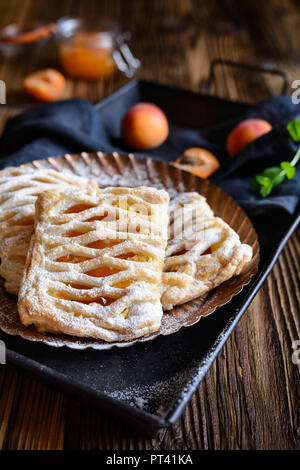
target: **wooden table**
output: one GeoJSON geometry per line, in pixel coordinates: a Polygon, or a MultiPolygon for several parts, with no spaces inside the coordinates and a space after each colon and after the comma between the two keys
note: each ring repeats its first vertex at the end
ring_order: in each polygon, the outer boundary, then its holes
{"type": "MultiPolygon", "coordinates": [[[[75,401],[7,366],[0,368],[0,448],[7,449],[275,449],[296,449],[300,445],[299,380],[299,367],[292,362],[292,342],[299,338],[299,309],[300,233],[293,235],[265,283],[205,378],[198,388],[181,418],[171,428],[161,431],[155,439],[147,440],[121,427],[116,420],[105,418],[101,412],[75,401]]],[[[289,73],[292,79],[300,79],[300,2],[291,0],[262,2],[245,1],[238,4],[232,0],[203,2],[178,0],[162,1],[133,0],[129,1],[60,1],[11,0],[0,4],[0,26],[26,20],[54,20],[63,15],[101,16],[105,14],[118,19],[123,30],[132,31],[132,47],[144,65],[138,76],[203,91],[211,59],[221,58],[279,67],[289,73]]],[[[218,95],[251,102],[255,102],[279,91],[278,79],[245,73],[219,67],[217,75],[217,83],[213,92],[218,95]]],[[[7,59],[1,62],[0,78],[7,82],[8,102],[30,104],[21,90],[23,76],[36,69],[57,65],[56,53],[51,49],[47,51],[39,50],[25,58],[7,59]]],[[[66,96],[83,97],[95,102],[125,81],[119,74],[113,78],[94,83],[68,82],[66,96]]],[[[16,111],[3,109],[0,115],[1,129],[7,118],[16,111]]]]}

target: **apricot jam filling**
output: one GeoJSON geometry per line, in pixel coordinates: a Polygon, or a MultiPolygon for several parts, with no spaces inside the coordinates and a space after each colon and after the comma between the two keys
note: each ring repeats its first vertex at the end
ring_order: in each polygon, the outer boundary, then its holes
{"type": "Polygon", "coordinates": [[[94,277],[106,277],[116,273],[120,272],[120,269],[117,269],[104,266],[105,267],[101,267],[93,269],[84,273],[85,274],[94,277]]]}
{"type": "Polygon", "coordinates": [[[184,248],[175,253],[176,257],[177,256],[183,255],[188,252],[188,250],[184,248]]]}
{"type": "Polygon", "coordinates": [[[60,49],[60,59],[62,67],[68,76],[79,78],[95,80],[112,74],[117,69],[112,57],[112,48],[100,47],[96,47],[94,43],[98,41],[96,33],[86,33],[78,33],[72,40],[73,43],[63,44],[60,49]],[[93,39],[91,42],[91,36],[93,39]]]}
{"type": "Polygon", "coordinates": [[[93,286],[88,286],[83,284],[73,283],[68,283],[67,285],[75,289],[80,289],[89,290],[93,288],[93,286]]]}
{"type": "Polygon", "coordinates": [[[96,206],[84,204],[78,204],[73,206],[72,206],[64,212],[66,213],[64,214],[69,214],[83,212],[81,211],[87,210],[96,206]]]}
{"type": "Polygon", "coordinates": [[[121,259],[127,260],[130,259],[137,257],[138,256],[134,253],[125,253],[127,254],[122,254],[115,256],[116,258],[121,259]]]}
{"type": "Polygon", "coordinates": [[[92,217],[84,221],[86,222],[99,221],[103,221],[105,222],[117,220],[119,219],[118,215],[110,214],[109,214],[106,212],[102,217],[101,215],[92,217]]]}
{"type": "Polygon", "coordinates": [[[63,292],[65,293],[54,291],[48,293],[53,297],[57,299],[75,301],[84,304],[90,304],[95,303],[99,304],[103,306],[107,306],[114,302],[116,299],[108,297],[101,296],[97,298],[93,299],[85,300],[81,300],[74,298],[74,296],[70,293],[63,292]]]}
{"type": "Polygon", "coordinates": [[[151,258],[151,256],[147,255],[136,254],[136,253],[131,252],[129,253],[128,253],[117,255],[114,257],[120,259],[129,260],[141,262],[149,262],[151,258]]]}
{"type": "Polygon", "coordinates": [[[26,260],[26,256],[24,255],[15,255],[14,259],[15,257],[15,261],[16,260],[22,263],[23,264],[25,264],[26,260]]]}
{"type": "Polygon", "coordinates": [[[18,221],[16,224],[16,225],[23,226],[29,226],[34,224],[34,220],[32,219],[25,219],[27,220],[18,221]]]}
{"type": "Polygon", "coordinates": [[[98,249],[101,249],[111,247],[116,245],[120,243],[120,241],[118,240],[97,240],[95,241],[90,243],[86,245],[86,247],[98,249]]]}
{"type": "Polygon", "coordinates": [[[83,235],[88,232],[71,231],[66,233],[65,232],[64,236],[69,238],[70,237],[76,237],[82,235],[83,235]]]}
{"type": "Polygon", "coordinates": [[[214,244],[211,245],[210,248],[209,247],[211,253],[219,249],[224,242],[226,238],[221,239],[219,242],[218,242],[214,244]]]}
{"type": "Polygon", "coordinates": [[[122,281],[113,285],[113,287],[118,288],[125,288],[130,286],[131,285],[131,281],[129,280],[124,280],[126,281],[122,281]]]}
{"type": "Polygon", "coordinates": [[[182,265],[172,265],[167,268],[163,268],[165,269],[162,271],[167,272],[176,272],[180,270],[181,266],[182,265]]]}

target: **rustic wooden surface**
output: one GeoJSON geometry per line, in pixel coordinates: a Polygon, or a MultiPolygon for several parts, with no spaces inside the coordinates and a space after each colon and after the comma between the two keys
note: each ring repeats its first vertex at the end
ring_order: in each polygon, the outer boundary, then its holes
{"type": "MultiPolygon", "coordinates": [[[[5,449],[287,449],[300,448],[299,367],[292,363],[292,342],[300,337],[299,299],[300,235],[293,235],[265,283],[193,397],[181,418],[171,428],[161,431],[155,439],[147,440],[121,427],[116,421],[107,418],[99,411],[79,403],[7,366],[2,366],[0,370],[0,448],[5,449]]],[[[104,1],[73,1],[1,0],[0,5],[0,25],[27,20],[53,20],[64,15],[109,15],[118,19],[123,29],[132,31],[132,47],[144,65],[139,76],[197,90],[204,89],[211,59],[218,58],[236,60],[279,67],[290,73],[291,79],[300,79],[300,2],[295,0],[259,2],[211,1],[158,0],[104,1]]],[[[253,102],[279,92],[280,84],[278,79],[219,68],[214,93],[223,96],[253,102]]],[[[23,59],[1,59],[0,78],[7,82],[8,102],[13,103],[31,104],[20,89],[24,74],[45,66],[57,66],[55,52],[52,48],[47,51],[39,50],[23,59]]],[[[78,96],[95,101],[126,81],[119,74],[111,79],[90,84],[68,81],[66,96],[78,96]]],[[[0,112],[0,128],[15,110],[0,112]]]]}

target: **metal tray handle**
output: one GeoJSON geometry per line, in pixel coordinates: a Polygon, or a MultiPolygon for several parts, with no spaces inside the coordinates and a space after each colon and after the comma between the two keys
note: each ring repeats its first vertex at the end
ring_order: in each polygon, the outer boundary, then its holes
{"type": "Polygon", "coordinates": [[[213,84],[215,83],[215,70],[217,66],[222,65],[228,66],[252,72],[257,72],[267,74],[276,75],[282,78],[283,82],[282,89],[280,94],[287,95],[288,88],[290,79],[288,74],[282,70],[266,66],[260,66],[228,60],[219,59],[215,59],[211,62],[209,75],[208,79],[206,83],[206,89],[207,93],[209,93],[213,84]]]}

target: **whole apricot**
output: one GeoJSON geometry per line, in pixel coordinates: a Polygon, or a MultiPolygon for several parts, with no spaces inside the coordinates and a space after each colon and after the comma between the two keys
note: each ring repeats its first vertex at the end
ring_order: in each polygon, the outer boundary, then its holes
{"type": "Polygon", "coordinates": [[[63,75],[58,71],[54,69],[45,69],[33,73],[27,76],[24,80],[23,85],[27,93],[36,99],[40,101],[49,102],[54,101],[58,99],[62,96],[65,86],[66,81],[63,75]]]}
{"type": "Polygon", "coordinates": [[[132,148],[139,150],[145,150],[157,147],[165,141],[169,132],[169,126],[167,118],[163,111],[157,106],[151,103],[138,103],[129,109],[123,117],[121,125],[121,133],[126,144],[132,148]]]}
{"type": "Polygon", "coordinates": [[[205,149],[201,148],[194,147],[185,150],[182,156],[170,164],[176,167],[189,172],[204,179],[209,178],[213,173],[219,169],[220,164],[217,158],[212,153],[205,149]]]}
{"type": "Polygon", "coordinates": [[[264,134],[268,133],[272,128],[271,124],[265,120],[252,118],[242,121],[234,127],[227,137],[226,144],[226,148],[228,153],[230,157],[234,157],[238,153],[251,142],[264,134]]]}

